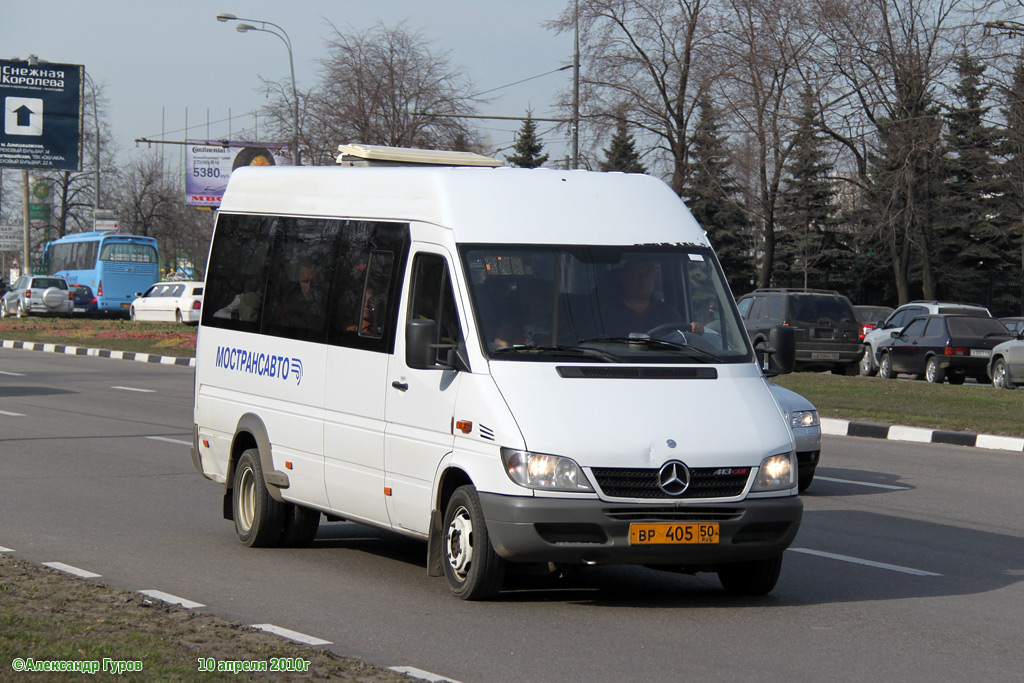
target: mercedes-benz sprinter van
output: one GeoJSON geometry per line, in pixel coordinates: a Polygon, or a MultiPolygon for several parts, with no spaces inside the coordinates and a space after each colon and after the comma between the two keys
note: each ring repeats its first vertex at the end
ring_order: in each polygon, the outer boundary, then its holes
{"type": "Polygon", "coordinates": [[[501,589],[506,572],[606,564],[636,564],[684,572],[716,572],[726,590],[742,595],[771,591],[802,517],[793,436],[765,376],[793,367],[792,336],[779,329],[764,357],[755,355],[708,237],[667,184],[647,175],[496,167],[477,156],[417,152],[411,165],[243,168],[233,172],[218,213],[209,258],[196,358],[193,464],[205,477],[225,486],[223,513],[247,546],[308,546],[323,516],[378,527],[427,542],[427,573],[446,576],[453,594],[465,599],[489,598],[501,589]]]}

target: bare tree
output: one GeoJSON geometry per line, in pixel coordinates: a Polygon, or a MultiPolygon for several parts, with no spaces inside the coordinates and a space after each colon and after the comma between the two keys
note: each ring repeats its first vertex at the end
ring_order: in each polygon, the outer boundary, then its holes
{"type": "Polygon", "coordinates": [[[177,206],[182,200],[182,191],[168,172],[161,154],[147,150],[134,157],[126,168],[123,181],[119,189],[119,220],[122,226],[122,231],[144,236],[157,236],[160,231],[173,225],[177,206]]]}
{"type": "Polygon", "coordinates": [[[464,71],[450,63],[448,53],[434,50],[420,33],[409,31],[403,23],[391,28],[379,23],[373,30],[341,32],[334,27],[334,37],[327,42],[327,56],[321,62],[321,77],[318,85],[309,95],[304,109],[302,143],[309,147],[311,163],[333,163],[339,144],[356,143],[451,149],[457,146],[478,146],[476,133],[460,117],[475,114],[472,86],[464,71]]]}

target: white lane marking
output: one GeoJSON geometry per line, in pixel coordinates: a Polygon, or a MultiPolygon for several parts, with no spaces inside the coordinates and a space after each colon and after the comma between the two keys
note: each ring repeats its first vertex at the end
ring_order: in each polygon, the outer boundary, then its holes
{"type": "Polygon", "coordinates": [[[430,681],[436,683],[460,683],[454,679],[444,677],[413,667],[397,667],[387,667],[392,671],[422,680],[430,681]]]}
{"type": "Polygon", "coordinates": [[[129,387],[121,386],[113,386],[110,388],[115,389],[135,392],[146,393],[155,393],[155,390],[138,388],[129,387]]]}
{"type": "Polygon", "coordinates": [[[13,549],[1,546],[0,547],[0,552],[6,553],[9,552],[15,552],[13,549]]]}
{"type": "Polygon", "coordinates": [[[889,485],[842,479],[817,476],[816,475],[815,480],[826,481],[837,483],[851,484],[856,485],[872,487],[890,490],[910,490],[910,488],[908,487],[889,485]]]}
{"type": "Polygon", "coordinates": [[[11,416],[25,416],[24,414],[0,410],[0,415],[11,416]]]}
{"type": "Polygon", "coordinates": [[[857,564],[909,574],[917,576],[930,576],[937,577],[942,576],[941,574],[889,564],[877,562],[860,558],[819,551],[803,548],[789,548],[789,550],[800,553],[857,564]]]}
{"type": "Polygon", "coordinates": [[[152,440],[160,441],[170,443],[191,446],[193,442],[178,439],[174,439],[166,437],[155,436],[145,437],[146,438],[152,440]]]}
{"type": "Polygon", "coordinates": [[[11,376],[14,376],[21,377],[26,375],[23,373],[10,372],[4,371],[0,371],[0,374],[11,376]]]}
{"type": "Polygon", "coordinates": [[[179,605],[187,609],[192,609],[206,606],[205,605],[176,596],[157,590],[139,590],[140,593],[167,603],[179,605]]]}
{"type": "Polygon", "coordinates": [[[275,634],[294,641],[311,645],[328,645],[333,644],[329,641],[323,640],[294,631],[270,624],[255,624],[251,627],[275,634]]]}
{"type": "Polygon", "coordinates": [[[101,575],[59,562],[44,562],[43,565],[64,572],[83,578],[96,578],[101,577],[101,575]]]}

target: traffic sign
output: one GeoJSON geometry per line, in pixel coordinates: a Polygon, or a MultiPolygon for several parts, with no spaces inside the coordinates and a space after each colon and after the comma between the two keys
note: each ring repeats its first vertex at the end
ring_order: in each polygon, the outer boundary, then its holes
{"type": "Polygon", "coordinates": [[[23,249],[23,226],[17,225],[0,225],[0,251],[14,251],[23,249]]]}

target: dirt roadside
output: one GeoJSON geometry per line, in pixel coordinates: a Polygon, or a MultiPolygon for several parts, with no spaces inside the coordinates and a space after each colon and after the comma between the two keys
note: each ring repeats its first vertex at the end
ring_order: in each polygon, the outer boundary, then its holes
{"type": "Polygon", "coordinates": [[[297,681],[332,680],[365,683],[409,683],[410,677],[320,648],[308,646],[197,610],[185,609],[136,592],[114,589],[95,580],[85,579],[0,552],[0,681],[54,681],[81,674],[67,673],[67,668],[91,668],[105,678],[120,668],[119,681],[165,681],[256,680],[297,681]]]}

